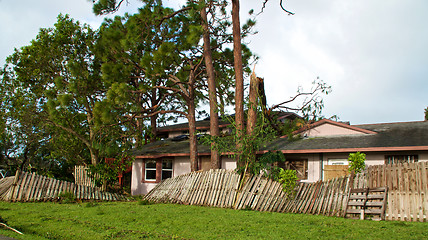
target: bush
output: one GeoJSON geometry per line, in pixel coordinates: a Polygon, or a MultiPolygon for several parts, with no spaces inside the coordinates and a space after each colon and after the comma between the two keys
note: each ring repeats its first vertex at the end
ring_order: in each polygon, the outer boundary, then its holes
{"type": "Polygon", "coordinates": [[[295,196],[295,188],[297,183],[298,177],[297,179],[297,174],[296,170],[286,169],[287,170],[281,169],[279,175],[279,181],[282,185],[283,189],[283,191],[285,191],[287,195],[287,197],[291,198],[295,196]]]}
{"type": "Polygon", "coordinates": [[[355,171],[354,172],[354,173],[358,173],[363,172],[361,171],[365,169],[365,165],[366,155],[363,153],[358,152],[354,153],[350,153],[348,158],[349,164],[349,172],[355,171]]]}

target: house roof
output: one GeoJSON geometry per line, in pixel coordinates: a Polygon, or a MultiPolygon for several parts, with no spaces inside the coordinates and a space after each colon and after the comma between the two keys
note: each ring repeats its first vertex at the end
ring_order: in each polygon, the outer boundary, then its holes
{"type": "MultiPolygon", "coordinates": [[[[189,148],[189,140],[175,141],[171,139],[165,139],[167,140],[162,140],[147,144],[140,148],[131,150],[127,153],[138,158],[156,158],[172,156],[189,156],[190,151],[189,148]]],[[[208,145],[198,144],[198,155],[210,155],[210,146],[208,145]]]]}
{"type": "MultiPolygon", "coordinates": [[[[185,131],[189,129],[187,121],[186,123],[182,123],[170,125],[158,128],[157,131],[160,133],[174,131],[185,131]]],[[[279,120],[285,119],[289,119],[293,120],[297,118],[301,118],[298,114],[291,112],[287,112],[279,111],[273,113],[277,114],[278,121],[279,120]]],[[[210,127],[210,118],[208,117],[202,120],[196,121],[196,129],[198,130],[202,130],[209,129],[210,127]]],[[[219,127],[221,128],[226,127],[230,125],[230,121],[228,121],[228,117],[234,120],[234,114],[232,114],[225,117],[220,117],[219,120],[219,127]]]]}
{"type": "MultiPolygon", "coordinates": [[[[160,132],[180,131],[185,131],[189,129],[187,121],[186,123],[182,123],[170,125],[162,127],[159,127],[157,131],[160,132]]],[[[209,129],[210,127],[210,122],[209,118],[207,119],[196,121],[196,129],[199,130],[209,129]]],[[[229,125],[231,124],[227,121],[223,120],[219,120],[219,127],[221,128],[229,125]]]]}
{"type": "MultiPolygon", "coordinates": [[[[364,152],[385,151],[428,150],[428,121],[423,121],[419,122],[408,122],[358,125],[351,126],[344,124],[340,127],[350,127],[354,130],[362,131],[365,134],[343,135],[328,136],[309,138],[303,138],[296,140],[289,140],[285,138],[279,138],[269,143],[265,148],[261,149],[260,153],[266,152],[272,150],[278,150],[287,153],[317,153],[340,152],[353,152],[360,151],[364,152]]],[[[130,154],[136,156],[136,158],[155,158],[169,156],[189,156],[189,140],[179,141],[174,141],[169,139],[148,144],[139,149],[131,151],[130,154]]],[[[210,149],[208,145],[198,144],[198,151],[200,156],[210,155],[210,149]]],[[[317,123],[312,126],[315,127],[323,123],[317,123]]]]}
{"type": "Polygon", "coordinates": [[[280,150],[285,153],[311,153],[334,152],[373,151],[392,151],[415,150],[428,150],[428,121],[420,122],[407,122],[395,123],[373,124],[358,125],[350,126],[356,129],[360,129],[365,130],[367,134],[331,136],[327,136],[311,138],[305,138],[294,141],[283,141],[286,139],[277,139],[269,144],[263,151],[276,150],[280,150]]]}

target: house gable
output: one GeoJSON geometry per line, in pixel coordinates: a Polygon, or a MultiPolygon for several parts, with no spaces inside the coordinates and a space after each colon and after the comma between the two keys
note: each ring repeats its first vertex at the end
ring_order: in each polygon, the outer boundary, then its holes
{"type": "Polygon", "coordinates": [[[303,137],[313,138],[318,137],[338,136],[355,135],[359,135],[376,134],[376,132],[360,128],[346,124],[326,119],[324,119],[310,125],[294,133],[303,137]]]}

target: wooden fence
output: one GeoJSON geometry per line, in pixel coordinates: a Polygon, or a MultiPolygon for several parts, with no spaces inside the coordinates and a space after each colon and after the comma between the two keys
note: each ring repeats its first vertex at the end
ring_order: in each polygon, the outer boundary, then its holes
{"type": "Polygon", "coordinates": [[[350,186],[359,187],[366,187],[365,176],[360,174],[351,182],[349,177],[336,178],[326,182],[319,182],[311,184],[305,183],[301,183],[297,186],[295,196],[291,197],[287,197],[280,183],[260,176],[247,176],[240,188],[240,175],[232,171],[221,170],[211,170],[203,172],[195,172],[165,180],[159,184],[145,196],[146,200],[157,202],[164,202],[232,208],[237,209],[249,209],[261,211],[304,213],[332,215],[341,216],[345,207],[350,186]]]}
{"type": "Polygon", "coordinates": [[[427,221],[428,209],[428,162],[421,162],[417,163],[410,163],[389,165],[371,166],[363,173],[357,174],[353,180],[348,176],[336,178],[324,182],[308,183],[299,183],[294,197],[287,197],[279,183],[257,176],[247,176],[240,187],[240,176],[234,172],[222,170],[212,170],[205,172],[195,172],[166,180],[157,185],[145,198],[151,201],[155,201],[212,206],[239,209],[251,209],[261,211],[286,212],[298,213],[319,214],[330,216],[343,216],[350,189],[355,188],[367,188],[388,187],[386,214],[386,220],[415,221],[427,221]]]}
{"type": "Polygon", "coordinates": [[[111,201],[126,200],[124,196],[118,194],[101,191],[99,188],[86,186],[64,181],[54,179],[43,176],[37,175],[34,173],[20,172],[18,170],[12,182],[10,177],[2,186],[4,190],[2,195],[0,195],[0,200],[9,201],[47,201],[59,199],[60,194],[64,192],[69,192],[73,193],[76,199],[87,200],[96,200],[111,201]]]}
{"type": "Polygon", "coordinates": [[[75,184],[92,187],[95,187],[95,183],[88,173],[88,167],[84,166],[75,166],[73,175],[74,175],[75,180],[75,184]]]}
{"type": "Polygon", "coordinates": [[[232,208],[236,197],[240,176],[234,172],[222,169],[199,172],[195,172],[164,180],[145,196],[146,200],[158,202],[165,202],[186,204],[195,205],[202,205],[219,207],[232,208]]]}
{"type": "Polygon", "coordinates": [[[405,163],[371,166],[367,169],[368,174],[367,179],[368,183],[368,187],[372,188],[386,186],[388,187],[388,193],[386,215],[386,220],[417,221],[427,221],[428,209],[428,162],[419,162],[415,163],[405,163]]]}

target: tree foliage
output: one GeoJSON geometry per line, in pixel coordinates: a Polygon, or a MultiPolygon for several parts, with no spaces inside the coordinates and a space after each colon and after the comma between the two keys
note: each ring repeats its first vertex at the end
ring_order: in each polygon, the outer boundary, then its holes
{"type": "Polygon", "coordinates": [[[15,156],[22,155],[25,161],[28,154],[40,154],[63,167],[68,164],[72,165],[78,163],[82,164],[87,163],[97,164],[101,155],[108,154],[112,149],[118,149],[120,144],[112,133],[117,135],[121,128],[116,124],[108,125],[95,124],[94,107],[106,95],[101,78],[101,63],[94,53],[94,46],[99,34],[87,25],[82,25],[66,16],[60,15],[53,28],[42,28],[36,38],[29,45],[17,50],[7,60],[2,76],[2,90],[4,100],[3,107],[9,127],[9,133],[14,136],[15,146],[19,146],[15,152],[15,156]]]}

